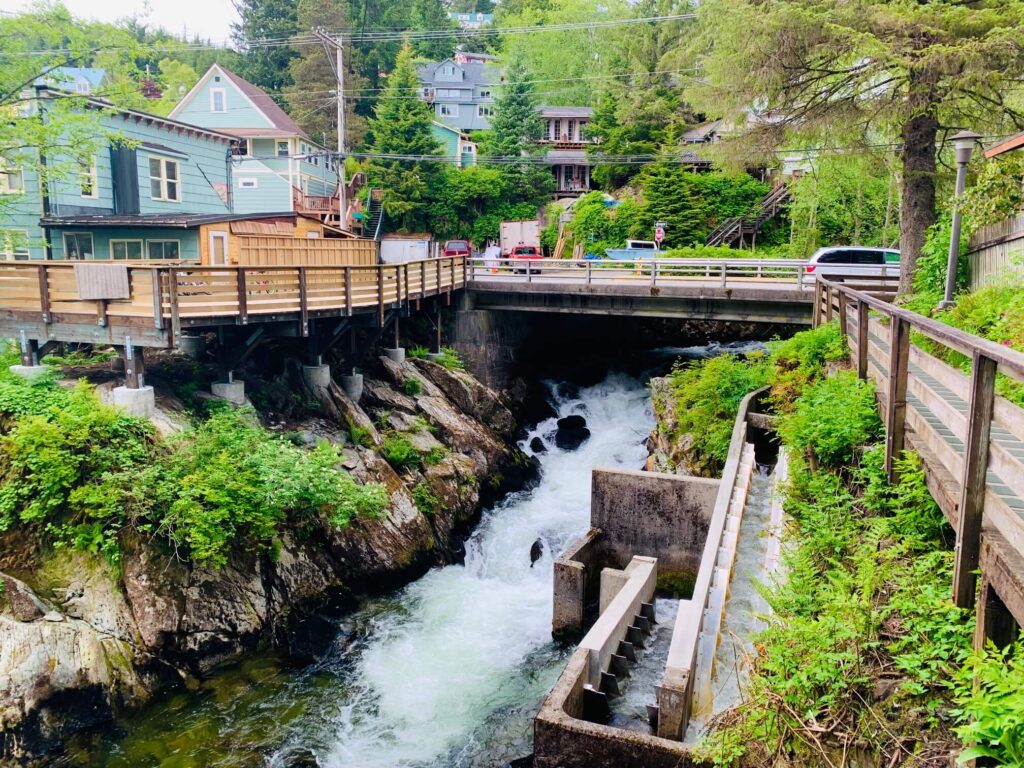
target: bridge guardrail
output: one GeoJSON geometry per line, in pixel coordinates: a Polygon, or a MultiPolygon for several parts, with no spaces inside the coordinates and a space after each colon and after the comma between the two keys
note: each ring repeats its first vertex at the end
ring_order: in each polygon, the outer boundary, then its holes
{"type": "MultiPolygon", "coordinates": [[[[724,288],[734,285],[751,286],[759,281],[790,285],[799,290],[812,291],[816,284],[816,277],[807,271],[808,262],[801,259],[692,259],[646,258],[633,261],[595,260],[489,258],[475,257],[469,259],[467,277],[470,281],[487,280],[563,283],[591,285],[632,283],[654,286],[699,283],[724,288]]],[[[886,266],[842,265],[843,273],[831,276],[838,280],[846,280],[897,287],[900,269],[886,266]]]]}

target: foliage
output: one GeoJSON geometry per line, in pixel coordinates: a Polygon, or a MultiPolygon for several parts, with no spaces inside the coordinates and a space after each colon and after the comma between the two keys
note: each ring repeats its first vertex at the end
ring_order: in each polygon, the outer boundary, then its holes
{"type": "Polygon", "coordinates": [[[844,362],[849,354],[838,323],[830,323],[811,330],[798,333],[784,341],[777,342],[772,345],[771,360],[772,370],[770,399],[777,412],[786,413],[792,410],[796,401],[809,384],[823,376],[826,364],[844,362]]]}
{"type": "Polygon", "coordinates": [[[963,725],[957,728],[957,733],[965,744],[973,744],[958,757],[958,765],[977,758],[989,758],[996,765],[1008,768],[1024,768],[1024,641],[1019,641],[1002,651],[991,646],[971,657],[958,676],[959,689],[957,699],[960,709],[958,714],[963,725]]]}
{"type": "Polygon", "coordinates": [[[446,5],[440,0],[412,0],[411,7],[411,21],[414,29],[435,31],[446,30],[451,30],[451,35],[433,35],[428,38],[417,40],[414,45],[415,51],[418,56],[437,61],[444,60],[452,55],[455,48],[457,27],[453,21],[448,18],[446,5]]]}
{"type": "Polygon", "coordinates": [[[791,412],[783,417],[777,430],[786,444],[826,467],[839,468],[852,461],[855,448],[877,437],[882,427],[876,408],[874,385],[859,379],[855,372],[846,370],[813,382],[797,399],[791,412]]]}
{"type": "MultiPolygon", "coordinates": [[[[463,370],[465,366],[455,349],[450,347],[442,347],[438,357],[432,360],[449,370],[463,370]]],[[[428,355],[432,354],[428,348],[423,346],[417,346],[408,351],[409,357],[415,359],[426,359],[428,355]]]]}
{"type": "MultiPolygon", "coordinates": [[[[446,165],[435,188],[431,190],[430,223],[432,230],[438,238],[467,237],[473,242],[481,245],[498,236],[498,225],[506,218],[515,218],[508,213],[509,204],[505,202],[506,195],[505,178],[499,169],[480,164],[462,168],[446,165]],[[491,221],[497,222],[491,227],[491,221]]],[[[528,206],[526,219],[535,216],[536,211],[528,206]]]]}
{"type": "Polygon", "coordinates": [[[235,6],[240,17],[239,22],[232,25],[232,37],[236,46],[245,53],[240,62],[238,74],[266,91],[280,104],[284,105],[284,90],[293,85],[290,64],[298,55],[296,49],[287,45],[268,45],[252,44],[252,41],[289,39],[299,32],[297,4],[291,0],[237,0],[235,6]]]}
{"type": "Polygon", "coordinates": [[[383,438],[380,452],[384,459],[396,469],[419,466],[422,457],[406,435],[396,432],[389,432],[383,438]]]}
{"type": "Polygon", "coordinates": [[[934,223],[940,127],[959,126],[999,130],[1017,127],[1023,116],[1005,99],[1024,69],[1024,50],[1015,44],[1024,15],[1024,4],[1018,0],[1000,0],[976,9],[949,3],[893,3],[876,0],[851,4],[797,0],[762,3],[752,0],[712,0],[698,4],[698,30],[689,47],[702,73],[688,94],[695,108],[746,128],[719,148],[719,155],[746,166],[784,147],[802,144],[826,148],[901,142],[901,250],[905,264],[901,292],[907,293],[927,229],[934,223]]]}
{"type": "MultiPolygon", "coordinates": [[[[945,284],[948,267],[948,255],[951,236],[951,221],[948,216],[944,216],[929,229],[918,263],[913,282],[915,292],[935,297],[935,304],[944,294],[945,284]]],[[[966,289],[969,283],[969,261],[966,257],[968,238],[962,237],[960,255],[957,265],[956,292],[966,289]]]]}
{"type": "Polygon", "coordinates": [[[795,255],[807,257],[820,246],[835,245],[865,245],[890,246],[899,240],[897,191],[893,183],[895,178],[886,155],[866,154],[835,154],[816,158],[807,173],[792,183],[792,200],[789,211],[792,228],[792,246],[795,255]]]}
{"type": "Polygon", "coordinates": [[[744,396],[767,383],[767,369],[763,356],[757,356],[748,361],[728,355],[724,355],[688,365],[676,365],[667,378],[673,411],[673,434],[667,436],[674,441],[687,434],[691,442],[689,452],[691,465],[712,476],[718,473],[727,459],[735,418],[744,396]]]}
{"type": "Polygon", "coordinates": [[[413,377],[406,377],[403,382],[403,390],[407,395],[414,396],[419,394],[422,390],[421,382],[417,379],[413,377]]]}
{"type": "Polygon", "coordinates": [[[269,548],[285,523],[310,524],[321,515],[337,526],[344,526],[355,516],[381,514],[388,501],[386,490],[377,484],[359,485],[341,468],[339,450],[324,441],[310,452],[260,428],[252,412],[223,409],[198,426],[164,442],[147,422],[100,403],[92,388],[82,382],[70,390],[58,385],[51,375],[29,383],[6,376],[0,378],[0,530],[20,525],[54,546],[65,546],[106,556],[115,566],[120,560],[121,534],[129,529],[165,540],[178,555],[203,565],[222,566],[236,546],[269,548]]]}
{"type": "Polygon", "coordinates": [[[539,142],[543,136],[543,123],[536,109],[537,105],[532,82],[521,57],[512,57],[505,66],[503,83],[495,100],[491,128],[480,148],[481,155],[485,157],[514,158],[523,157],[528,159],[521,163],[504,162],[499,166],[507,199],[510,203],[533,203],[535,208],[547,200],[554,187],[554,180],[549,168],[528,161],[543,154],[539,142]]]}
{"type": "MultiPolygon", "coordinates": [[[[440,147],[431,130],[433,115],[430,105],[420,99],[408,98],[408,94],[418,93],[421,85],[414,67],[412,49],[407,43],[400,52],[381,98],[374,109],[374,116],[369,122],[372,152],[387,155],[427,156],[440,154],[440,147]]],[[[430,193],[441,178],[442,167],[437,161],[423,160],[374,159],[369,170],[370,185],[384,189],[384,212],[401,229],[408,231],[421,231],[427,224],[430,207],[430,193]]]]}
{"type": "Polygon", "coordinates": [[[433,516],[443,508],[440,500],[426,481],[421,481],[416,484],[412,490],[412,498],[418,510],[423,514],[427,516],[433,516]]]}
{"type": "Polygon", "coordinates": [[[971,184],[967,188],[960,203],[964,227],[964,241],[979,227],[1000,222],[1018,214],[1024,206],[1024,153],[1010,152],[991,159],[982,158],[977,161],[980,165],[971,184]]]}

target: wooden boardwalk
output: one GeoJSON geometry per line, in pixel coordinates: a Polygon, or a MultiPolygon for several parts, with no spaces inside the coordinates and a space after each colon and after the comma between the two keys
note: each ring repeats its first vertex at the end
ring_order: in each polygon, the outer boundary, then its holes
{"type": "Polygon", "coordinates": [[[1018,380],[1024,380],[1024,354],[895,307],[878,298],[841,285],[822,281],[815,316],[817,322],[838,316],[860,375],[875,382],[886,426],[887,471],[894,477],[893,457],[906,445],[922,457],[929,489],[957,534],[953,600],[963,608],[977,604],[978,624],[976,645],[990,638],[1002,646],[1014,639],[1024,621],[1024,409],[995,394],[996,370],[1018,380]],[[911,329],[972,359],[972,375],[967,375],[909,342],[911,329]],[[980,589],[975,575],[980,571],[980,589]]]}
{"type": "Polygon", "coordinates": [[[211,329],[219,326],[277,323],[294,324],[296,336],[308,336],[311,320],[375,313],[381,325],[387,311],[438,295],[449,299],[453,291],[466,286],[466,258],[450,257],[391,265],[311,266],[198,266],[190,263],[140,262],[16,262],[0,264],[0,337],[24,337],[39,342],[74,342],[124,344],[128,336],[132,347],[176,347],[183,329],[211,329]],[[86,286],[95,282],[98,274],[105,292],[100,298],[86,286]]]}

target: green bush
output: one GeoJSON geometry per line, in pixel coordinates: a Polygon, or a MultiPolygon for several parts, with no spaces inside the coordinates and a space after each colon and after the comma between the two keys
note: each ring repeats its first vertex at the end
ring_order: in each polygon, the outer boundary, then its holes
{"type": "Polygon", "coordinates": [[[403,382],[403,391],[410,396],[415,396],[421,393],[422,389],[421,381],[413,377],[406,377],[403,382]]]}
{"type": "Polygon", "coordinates": [[[776,410],[783,413],[791,410],[796,399],[811,382],[821,377],[828,363],[838,363],[848,359],[848,350],[837,323],[830,323],[811,330],[801,332],[784,341],[773,343],[770,348],[771,380],[771,401],[776,410]]]}
{"type": "Polygon", "coordinates": [[[797,398],[793,411],[783,416],[779,424],[778,430],[785,443],[818,461],[824,466],[838,468],[852,461],[856,447],[877,437],[881,430],[881,423],[876,409],[874,385],[860,380],[853,371],[839,371],[835,375],[815,381],[797,398]]]}
{"type": "Polygon", "coordinates": [[[421,481],[412,489],[412,497],[419,511],[423,514],[431,517],[441,510],[441,501],[434,492],[426,481],[421,481]]]}
{"type": "Polygon", "coordinates": [[[422,459],[421,455],[412,444],[406,435],[396,432],[388,432],[383,438],[381,446],[381,454],[389,464],[398,469],[418,466],[422,459]]]}
{"type": "Polygon", "coordinates": [[[957,702],[960,707],[958,714],[962,724],[956,731],[965,744],[975,744],[962,752],[958,759],[958,765],[979,758],[990,758],[992,764],[1009,768],[1024,768],[1024,641],[1019,641],[1003,651],[990,646],[972,657],[959,674],[957,702]]]}

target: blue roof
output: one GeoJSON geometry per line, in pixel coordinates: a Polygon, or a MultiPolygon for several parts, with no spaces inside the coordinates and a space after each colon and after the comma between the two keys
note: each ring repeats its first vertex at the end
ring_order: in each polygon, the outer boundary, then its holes
{"type": "Polygon", "coordinates": [[[107,71],[103,68],[81,67],[64,66],[55,68],[44,76],[36,79],[38,84],[47,83],[59,87],[65,84],[73,83],[79,80],[85,80],[93,90],[102,85],[107,71]]]}

